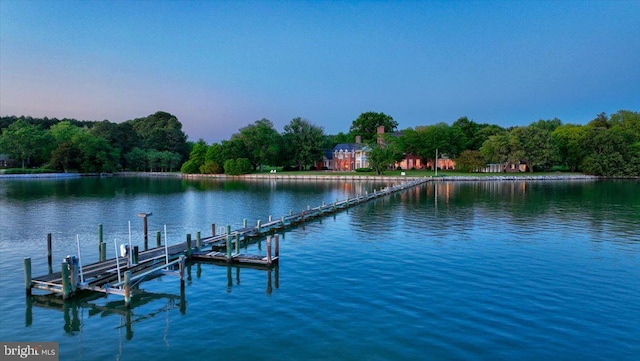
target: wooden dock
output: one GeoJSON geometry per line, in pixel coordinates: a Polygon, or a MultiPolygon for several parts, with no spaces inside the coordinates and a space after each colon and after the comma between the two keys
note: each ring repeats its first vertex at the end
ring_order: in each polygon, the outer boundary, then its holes
{"type": "MultiPolygon", "coordinates": [[[[212,235],[203,239],[198,231],[194,243],[188,233],[185,242],[161,246],[158,231],[157,238],[157,247],[140,252],[136,246],[125,256],[106,260],[106,244],[102,242],[102,233],[100,227],[100,261],[86,265],[79,264],[79,259],[74,256],[70,256],[64,259],[59,272],[53,272],[51,261],[51,241],[49,236],[48,242],[49,254],[49,274],[35,277],[31,277],[31,258],[24,259],[26,293],[31,296],[32,288],[61,295],[65,299],[72,297],[80,290],[122,295],[125,300],[125,305],[130,305],[133,286],[149,278],[164,274],[174,274],[179,276],[183,289],[185,264],[187,260],[194,262],[208,262],[229,265],[268,269],[278,266],[279,258],[279,235],[274,233],[347,208],[428,182],[430,178],[419,178],[391,187],[387,187],[344,200],[311,208],[274,219],[270,219],[264,223],[258,220],[256,226],[247,226],[245,220],[242,228],[232,231],[230,226],[226,227],[226,234],[215,235],[215,225],[212,225],[212,235]],[[250,255],[240,253],[240,244],[258,240],[268,233],[266,255],[250,255]],[[275,253],[272,256],[272,246],[275,253]]],[[[145,234],[145,248],[147,243],[145,234]]]]}

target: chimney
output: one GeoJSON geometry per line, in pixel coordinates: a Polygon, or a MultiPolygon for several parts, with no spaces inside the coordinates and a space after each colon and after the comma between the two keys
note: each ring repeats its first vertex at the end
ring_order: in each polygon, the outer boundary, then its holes
{"type": "Polygon", "coordinates": [[[355,138],[355,143],[360,144],[361,142],[361,136],[359,135],[358,134],[355,138]]]}
{"type": "Polygon", "coordinates": [[[377,142],[379,145],[383,145],[384,141],[383,137],[382,136],[385,132],[385,127],[383,126],[379,126],[377,129],[377,142]]]}

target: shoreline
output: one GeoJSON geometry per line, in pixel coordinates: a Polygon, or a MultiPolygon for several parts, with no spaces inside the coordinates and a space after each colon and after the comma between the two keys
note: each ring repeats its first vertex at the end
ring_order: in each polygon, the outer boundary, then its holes
{"type": "MultiPolygon", "coordinates": [[[[217,180],[291,180],[314,181],[322,180],[339,181],[349,180],[354,181],[401,181],[427,177],[412,176],[341,175],[339,174],[303,175],[270,173],[266,174],[251,174],[236,176],[230,176],[222,174],[185,174],[173,172],[121,172],[117,173],[94,173],[90,174],[70,173],[11,174],[0,174],[0,179],[68,179],[84,177],[140,177],[163,178],[177,178],[189,180],[204,180],[208,179],[217,180]]],[[[429,176],[430,181],[538,181],[587,180],[640,179],[636,177],[616,178],[609,178],[580,174],[562,175],[510,175],[502,174],[493,176],[434,176],[429,176]]]]}

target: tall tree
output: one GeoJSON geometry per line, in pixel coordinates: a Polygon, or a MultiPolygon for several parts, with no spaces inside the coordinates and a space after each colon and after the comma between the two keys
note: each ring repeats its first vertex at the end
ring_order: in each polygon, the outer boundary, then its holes
{"type": "Polygon", "coordinates": [[[274,163],[279,153],[280,140],[280,136],[269,119],[264,118],[240,129],[238,134],[234,134],[232,137],[238,138],[249,152],[248,157],[252,165],[254,170],[258,168],[262,171],[262,166],[266,163],[274,163]]]}
{"type": "Polygon", "coordinates": [[[8,154],[14,159],[19,160],[23,168],[31,163],[34,157],[41,153],[44,147],[43,146],[47,147],[53,143],[49,141],[45,141],[46,137],[46,133],[36,126],[29,124],[23,120],[17,120],[2,131],[0,138],[0,152],[8,154]]]}
{"type": "Polygon", "coordinates": [[[322,159],[323,153],[323,141],[324,139],[323,128],[311,124],[308,120],[297,117],[284,127],[284,132],[283,137],[286,153],[290,161],[297,165],[301,171],[305,166],[310,165],[322,159]]]}
{"type": "Polygon", "coordinates": [[[392,117],[381,112],[379,113],[369,111],[361,114],[353,121],[349,132],[352,137],[361,136],[364,143],[376,143],[377,139],[377,131],[379,126],[384,126],[385,132],[391,133],[397,131],[398,124],[392,117]]]}

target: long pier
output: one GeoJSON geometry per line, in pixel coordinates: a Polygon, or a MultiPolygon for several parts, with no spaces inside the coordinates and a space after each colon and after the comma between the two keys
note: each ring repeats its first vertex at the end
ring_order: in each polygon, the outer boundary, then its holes
{"type": "Polygon", "coordinates": [[[31,276],[31,258],[24,259],[26,293],[29,297],[34,289],[62,295],[63,299],[71,298],[80,290],[113,294],[124,296],[125,305],[130,307],[132,294],[137,291],[135,285],[148,278],[164,274],[174,274],[180,277],[181,289],[184,289],[184,278],[185,262],[189,260],[268,269],[278,266],[279,258],[279,235],[274,233],[347,208],[428,182],[430,178],[425,177],[407,181],[391,187],[387,187],[333,203],[321,205],[284,216],[262,223],[258,220],[256,226],[248,226],[245,220],[242,228],[232,231],[228,224],[225,234],[215,235],[215,225],[212,225],[212,235],[203,239],[198,231],[194,244],[189,233],[185,242],[161,246],[159,236],[157,247],[140,252],[137,246],[127,250],[126,255],[119,257],[116,244],[116,258],[106,260],[106,244],[100,241],[100,261],[86,265],[79,264],[79,259],[74,256],[69,256],[62,261],[60,272],[53,272],[51,261],[51,240],[48,238],[49,258],[49,274],[35,277],[31,276]],[[267,244],[266,255],[252,255],[240,253],[240,244],[266,235],[267,244]]]}

